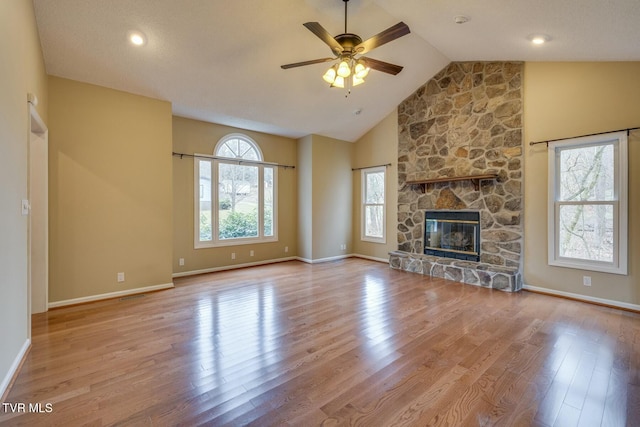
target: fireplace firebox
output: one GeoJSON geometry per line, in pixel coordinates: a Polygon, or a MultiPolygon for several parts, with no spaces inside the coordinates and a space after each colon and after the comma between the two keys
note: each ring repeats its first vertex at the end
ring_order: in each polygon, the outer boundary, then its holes
{"type": "Polygon", "coordinates": [[[480,261],[480,222],[479,212],[465,211],[425,211],[425,219],[424,254],[430,255],[472,261],[480,261]]]}

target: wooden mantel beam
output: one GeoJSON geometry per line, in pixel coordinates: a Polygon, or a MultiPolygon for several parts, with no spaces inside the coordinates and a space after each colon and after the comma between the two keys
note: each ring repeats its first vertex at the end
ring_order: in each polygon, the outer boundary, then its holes
{"type": "Polygon", "coordinates": [[[490,174],[484,174],[463,176],[451,177],[444,177],[428,179],[414,180],[410,180],[406,181],[406,184],[411,185],[421,185],[424,193],[425,185],[427,184],[449,182],[468,180],[472,182],[476,191],[480,190],[479,189],[479,184],[481,180],[488,180],[497,178],[498,175],[494,173],[490,174]]]}

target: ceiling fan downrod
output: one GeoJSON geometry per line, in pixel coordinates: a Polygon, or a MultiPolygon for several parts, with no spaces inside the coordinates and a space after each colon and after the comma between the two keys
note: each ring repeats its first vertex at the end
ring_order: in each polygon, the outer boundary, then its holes
{"type": "Polygon", "coordinates": [[[347,9],[348,1],[350,0],[342,0],[344,1],[345,9],[345,26],[344,33],[347,33],[347,9]]]}

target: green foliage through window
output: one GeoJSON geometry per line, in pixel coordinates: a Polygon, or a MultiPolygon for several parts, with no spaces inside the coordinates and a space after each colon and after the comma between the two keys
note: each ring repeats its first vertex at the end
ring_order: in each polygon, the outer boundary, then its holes
{"type": "Polygon", "coordinates": [[[220,221],[219,228],[219,238],[223,239],[251,237],[256,237],[258,233],[257,211],[247,213],[237,212],[232,212],[225,218],[220,221]]]}

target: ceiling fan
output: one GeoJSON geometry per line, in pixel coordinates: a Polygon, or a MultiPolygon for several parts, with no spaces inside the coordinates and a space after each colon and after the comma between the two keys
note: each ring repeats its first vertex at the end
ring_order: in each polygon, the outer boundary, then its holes
{"type": "Polygon", "coordinates": [[[394,75],[398,74],[404,67],[367,57],[361,56],[378,47],[410,33],[410,28],[402,21],[364,41],[358,35],[347,32],[347,10],[348,0],[342,0],[345,5],[345,29],[343,33],[334,37],[317,22],[309,22],[302,24],[330,47],[335,57],[330,57],[282,65],[281,69],[286,69],[326,62],[337,61],[322,77],[332,87],[348,88],[363,83],[370,69],[372,69],[394,75]]]}

